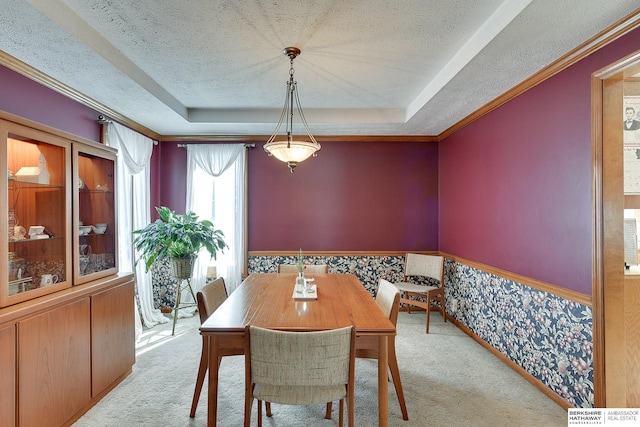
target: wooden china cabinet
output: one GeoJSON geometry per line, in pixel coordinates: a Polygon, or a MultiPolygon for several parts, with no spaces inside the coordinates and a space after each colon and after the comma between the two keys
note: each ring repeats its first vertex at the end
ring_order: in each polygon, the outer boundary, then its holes
{"type": "Polygon", "coordinates": [[[119,273],[117,261],[115,170],[116,151],[109,147],[5,113],[0,113],[0,173],[6,173],[5,184],[0,184],[0,340],[0,426],[53,426],[70,425],[130,373],[135,360],[134,337],[134,283],[132,274],[119,273]]]}

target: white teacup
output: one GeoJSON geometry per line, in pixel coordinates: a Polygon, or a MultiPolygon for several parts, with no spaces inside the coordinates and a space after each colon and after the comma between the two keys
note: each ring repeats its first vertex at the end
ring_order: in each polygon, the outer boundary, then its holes
{"type": "Polygon", "coordinates": [[[41,282],[40,284],[42,287],[51,285],[57,283],[59,279],[57,275],[53,274],[42,274],[41,277],[41,282]]]}

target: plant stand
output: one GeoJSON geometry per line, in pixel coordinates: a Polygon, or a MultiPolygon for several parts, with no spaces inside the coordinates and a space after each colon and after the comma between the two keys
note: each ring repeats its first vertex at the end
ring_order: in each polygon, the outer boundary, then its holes
{"type": "Polygon", "coordinates": [[[176,298],[173,310],[173,318],[172,335],[175,335],[175,326],[177,321],[180,308],[192,307],[197,305],[196,298],[190,283],[193,271],[195,257],[191,257],[177,258],[171,258],[171,265],[173,269],[174,275],[178,283],[176,293],[176,298]],[[183,290],[187,290],[191,295],[193,299],[194,303],[183,303],[181,300],[183,290]]]}

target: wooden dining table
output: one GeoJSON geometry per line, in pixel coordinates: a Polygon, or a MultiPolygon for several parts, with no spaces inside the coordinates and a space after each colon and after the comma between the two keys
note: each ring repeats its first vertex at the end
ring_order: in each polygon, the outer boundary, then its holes
{"type": "Polygon", "coordinates": [[[372,297],[354,274],[315,274],[306,276],[315,280],[317,299],[293,299],[296,274],[255,273],[248,276],[228,298],[200,327],[201,334],[209,340],[208,418],[208,426],[216,426],[219,365],[221,355],[244,354],[244,335],[246,326],[251,325],[289,331],[312,331],[332,329],[353,325],[357,336],[378,336],[379,351],[378,368],[378,388],[379,426],[388,426],[388,337],[393,337],[396,332],[395,327],[378,306],[372,297]]]}

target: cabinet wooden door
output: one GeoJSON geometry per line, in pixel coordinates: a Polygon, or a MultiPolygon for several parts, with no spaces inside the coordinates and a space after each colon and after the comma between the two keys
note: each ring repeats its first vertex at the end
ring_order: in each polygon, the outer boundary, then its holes
{"type": "Polygon", "coordinates": [[[95,295],[91,297],[91,336],[92,358],[92,396],[96,397],[117,379],[130,371],[135,361],[135,332],[134,309],[134,284],[132,281],[95,295]]]}
{"type": "Polygon", "coordinates": [[[15,397],[16,363],[16,352],[15,325],[0,329],[0,426],[15,426],[15,397]]]}
{"type": "Polygon", "coordinates": [[[18,378],[18,420],[20,426],[58,427],[88,404],[91,398],[90,302],[88,297],[51,310],[18,323],[18,356],[20,363],[18,378]]]}

